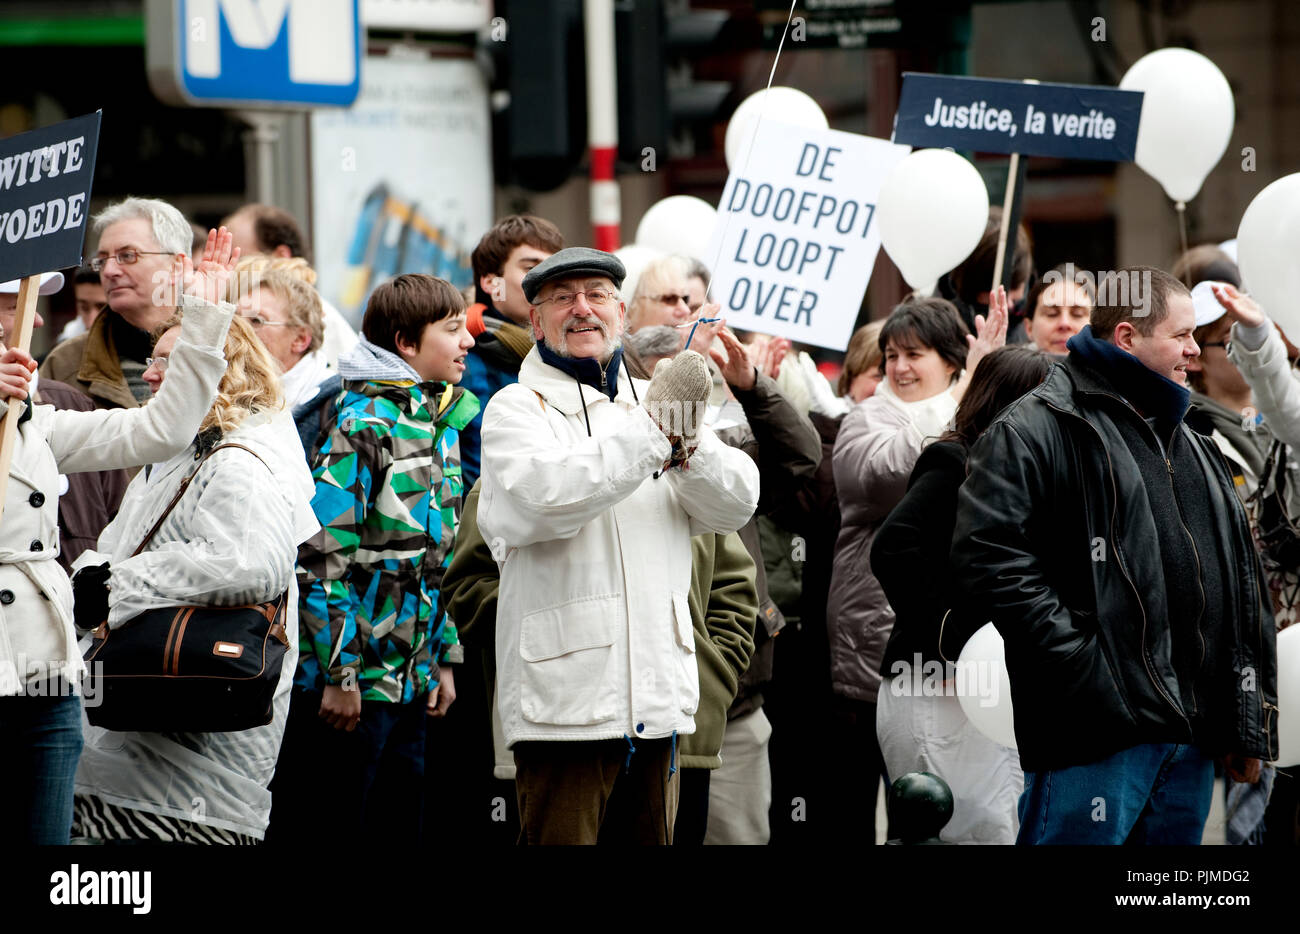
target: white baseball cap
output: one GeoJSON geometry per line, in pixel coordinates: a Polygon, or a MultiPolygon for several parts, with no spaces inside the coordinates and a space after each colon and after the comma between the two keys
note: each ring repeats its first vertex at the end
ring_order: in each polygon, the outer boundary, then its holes
{"type": "MultiPolygon", "coordinates": [[[[38,291],[38,295],[47,296],[56,293],[63,288],[64,278],[63,273],[55,271],[40,274],[40,283],[38,291]]],[[[0,283],[0,294],[17,294],[21,288],[22,278],[0,283]]]]}
{"type": "Polygon", "coordinates": [[[1191,293],[1195,316],[1196,327],[1201,327],[1213,323],[1225,314],[1225,310],[1213,292],[1213,286],[1225,286],[1229,283],[1206,280],[1198,283],[1192,288],[1191,293]]]}

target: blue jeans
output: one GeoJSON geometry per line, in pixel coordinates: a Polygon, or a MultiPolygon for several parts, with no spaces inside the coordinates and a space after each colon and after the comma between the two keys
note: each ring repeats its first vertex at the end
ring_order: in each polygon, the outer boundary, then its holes
{"type": "Polygon", "coordinates": [[[1042,772],[1025,772],[1025,789],[1019,800],[1020,829],[1017,844],[1115,845],[1120,844],[1171,845],[1199,845],[1211,804],[1214,776],[1213,761],[1193,745],[1167,744],[1136,745],[1095,763],[1042,772]]]}
{"type": "Polygon", "coordinates": [[[44,684],[45,696],[33,696],[35,685],[27,685],[28,694],[0,697],[0,754],[5,759],[0,774],[0,845],[68,845],[72,820],[74,781],[78,762],[83,746],[80,697],[72,694],[61,678],[44,684]]]}

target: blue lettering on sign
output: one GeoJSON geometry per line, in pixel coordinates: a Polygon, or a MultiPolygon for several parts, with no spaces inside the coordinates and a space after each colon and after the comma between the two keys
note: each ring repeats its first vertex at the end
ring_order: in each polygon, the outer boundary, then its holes
{"type": "Polygon", "coordinates": [[[260,103],[349,106],[360,93],[361,31],[358,0],[181,0],[181,15],[177,19],[180,83],[186,94],[197,102],[260,103]]]}
{"type": "Polygon", "coordinates": [[[950,147],[966,150],[1109,161],[1133,161],[1143,100],[1142,92],[1084,85],[1053,84],[905,73],[893,141],[920,147],[950,147]]]}

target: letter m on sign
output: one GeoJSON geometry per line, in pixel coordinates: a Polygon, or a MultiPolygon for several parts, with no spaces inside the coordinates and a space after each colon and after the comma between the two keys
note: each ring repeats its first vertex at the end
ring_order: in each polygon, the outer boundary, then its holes
{"type": "Polygon", "coordinates": [[[185,103],[202,106],[349,106],[360,91],[361,39],[359,0],[150,0],[151,72],[162,63],[154,50],[153,29],[169,31],[170,50],[176,67],[169,88],[158,88],[163,98],[182,98],[185,103]]]}

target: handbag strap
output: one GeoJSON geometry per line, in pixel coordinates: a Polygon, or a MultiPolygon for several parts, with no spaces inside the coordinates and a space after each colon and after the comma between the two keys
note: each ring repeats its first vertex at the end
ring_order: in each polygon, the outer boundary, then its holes
{"type": "Polygon", "coordinates": [[[131,558],[142,553],[171,512],[181,499],[192,481],[208,458],[223,448],[239,448],[251,454],[260,461],[270,470],[269,466],[257,453],[247,446],[233,442],[227,442],[213,447],[201,458],[192,472],[183,479],[176,493],[163,512],[136,549],[132,553],[131,558]]]}

